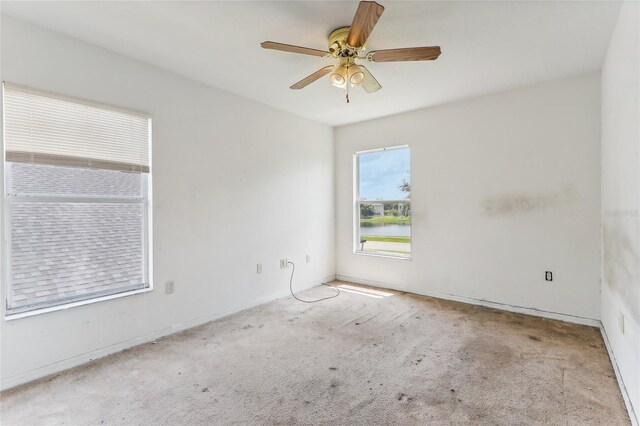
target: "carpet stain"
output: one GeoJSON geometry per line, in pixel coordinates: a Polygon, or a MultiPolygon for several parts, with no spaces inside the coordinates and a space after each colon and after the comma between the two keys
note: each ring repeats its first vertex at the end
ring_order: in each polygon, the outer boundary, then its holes
{"type": "MultiPolygon", "coordinates": [[[[378,299],[345,292],[336,298],[308,306],[286,297],[159,340],[154,344],[141,345],[2,393],[2,425],[72,424],[196,424],[333,425],[433,424],[444,425],[475,424],[541,424],[626,425],[631,424],[598,329],[388,290],[390,296],[378,299]]],[[[327,287],[317,287],[301,294],[311,299],[326,296],[327,287]]]]}

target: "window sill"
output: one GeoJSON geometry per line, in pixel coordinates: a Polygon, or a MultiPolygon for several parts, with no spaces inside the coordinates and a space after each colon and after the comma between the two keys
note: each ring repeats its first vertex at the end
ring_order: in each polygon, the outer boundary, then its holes
{"type": "Polygon", "coordinates": [[[389,253],[365,252],[356,250],[353,254],[363,256],[377,257],[401,260],[411,261],[412,257],[410,256],[396,255],[389,253]]]}
{"type": "Polygon", "coordinates": [[[85,300],[74,302],[64,304],[45,308],[35,309],[31,311],[11,314],[12,313],[5,313],[5,321],[10,321],[33,316],[64,310],[76,307],[88,305],[104,301],[116,299],[129,296],[153,291],[152,287],[142,289],[134,290],[85,300]]]}

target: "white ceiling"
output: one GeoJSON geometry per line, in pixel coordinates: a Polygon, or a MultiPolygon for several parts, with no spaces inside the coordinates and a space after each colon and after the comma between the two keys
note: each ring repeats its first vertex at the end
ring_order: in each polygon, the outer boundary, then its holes
{"type": "Polygon", "coordinates": [[[358,3],[325,1],[280,2],[169,2],[165,1],[139,2],[2,2],[2,13],[86,41],[175,72],[207,84],[331,125],[346,124],[547,80],[592,72],[601,68],[620,5],[616,2],[593,1],[561,2],[407,2],[378,0],[387,8],[367,42],[368,50],[403,47],[441,45],[443,54],[434,62],[374,63],[367,66],[384,87],[378,93],[367,94],[360,89],[353,91],[349,105],[344,102],[345,92],[331,86],[327,77],[299,91],[290,90],[288,86],[329,63],[329,59],[264,50],[259,45],[261,41],[269,40],[326,50],[326,38],[333,29],[350,24],[358,3]]]}

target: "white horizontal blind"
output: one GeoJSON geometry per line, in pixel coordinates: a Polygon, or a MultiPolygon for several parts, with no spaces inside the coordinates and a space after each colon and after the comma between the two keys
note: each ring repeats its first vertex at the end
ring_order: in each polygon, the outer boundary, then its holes
{"type": "Polygon", "coordinates": [[[73,100],[59,96],[4,82],[4,109],[5,153],[7,161],[37,163],[64,166],[73,166],[130,171],[149,172],[149,116],[145,114],[112,108],[82,101],[73,100]]]}

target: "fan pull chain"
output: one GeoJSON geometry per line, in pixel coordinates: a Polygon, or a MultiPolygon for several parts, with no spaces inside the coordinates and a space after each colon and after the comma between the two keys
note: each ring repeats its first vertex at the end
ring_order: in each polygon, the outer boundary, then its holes
{"type": "Polygon", "coordinates": [[[347,90],[346,97],[346,102],[347,104],[350,102],[349,97],[349,87],[350,81],[349,70],[350,66],[349,62],[347,62],[346,71],[346,92],[347,90]]]}

